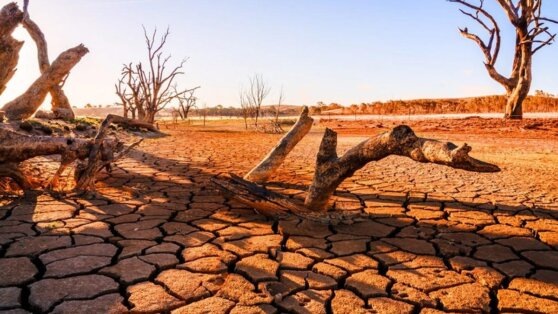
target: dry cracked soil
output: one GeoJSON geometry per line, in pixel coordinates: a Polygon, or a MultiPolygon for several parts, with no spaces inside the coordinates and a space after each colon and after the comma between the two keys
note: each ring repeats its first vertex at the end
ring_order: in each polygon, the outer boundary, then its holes
{"type": "MultiPolygon", "coordinates": [[[[454,130],[450,133],[425,130],[430,137],[468,142],[475,148],[472,155],[501,165],[502,173],[478,174],[392,157],[368,165],[340,186],[332,204],[334,210],[361,214],[336,224],[325,224],[289,217],[278,220],[267,219],[247,207],[224,196],[210,182],[210,178],[225,173],[245,174],[273,146],[280,136],[211,128],[170,126],[167,137],[149,140],[116,165],[111,174],[103,175],[97,185],[98,195],[95,199],[75,197],[57,199],[45,194],[32,194],[25,198],[3,197],[0,202],[0,313],[162,313],[386,313],[501,312],[558,313],[558,141],[556,136],[515,136],[513,131],[480,135],[454,130]]],[[[295,198],[302,198],[311,178],[321,131],[319,126],[298,145],[267,187],[295,198]]],[[[378,130],[371,127],[362,132],[341,132],[339,151],[344,151],[378,130]]]]}

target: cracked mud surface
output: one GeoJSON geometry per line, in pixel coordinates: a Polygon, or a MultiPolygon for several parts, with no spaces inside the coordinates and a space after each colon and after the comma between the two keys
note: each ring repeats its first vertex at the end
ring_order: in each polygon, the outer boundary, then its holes
{"type": "MultiPolygon", "coordinates": [[[[333,204],[335,210],[367,213],[359,218],[336,225],[328,225],[292,218],[268,220],[242,205],[225,197],[208,182],[212,176],[230,172],[245,174],[275,143],[279,136],[180,128],[169,130],[170,137],[147,141],[97,184],[99,195],[96,199],[70,198],[59,200],[46,195],[35,195],[26,199],[2,198],[0,203],[0,313],[48,312],[61,313],[119,313],[131,311],[141,313],[434,313],[442,311],[477,312],[558,312],[558,191],[557,140],[536,138],[518,140],[499,135],[485,137],[465,134],[429,136],[467,142],[474,147],[473,155],[503,166],[499,174],[478,174],[392,157],[368,165],[340,186],[333,204]]],[[[320,139],[319,130],[311,133],[292,153],[267,187],[301,199],[313,173],[314,158],[320,139]]],[[[339,140],[340,152],[358,143],[364,137],[344,134],[339,140]]]]}

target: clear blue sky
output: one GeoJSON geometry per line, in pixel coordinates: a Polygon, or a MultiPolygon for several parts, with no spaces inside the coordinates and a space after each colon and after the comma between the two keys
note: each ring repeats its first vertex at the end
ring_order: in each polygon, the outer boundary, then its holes
{"type": "MultiPolygon", "coordinates": [[[[198,96],[209,105],[238,105],[238,91],[252,73],[261,73],[273,88],[268,103],[274,102],[282,85],[285,91],[287,104],[314,104],[318,101],[337,102],[345,105],[378,100],[424,98],[460,97],[502,93],[503,89],[488,77],[482,64],[483,57],[476,45],[460,36],[457,29],[460,25],[475,30],[474,23],[459,13],[457,5],[441,0],[280,0],[191,0],[30,0],[30,15],[42,28],[48,41],[51,60],[68,48],[83,42],[90,50],[68,79],[65,89],[73,105],[82,106],[87,103],[108,104],[115,102],[114,85],[123,63],[142,59],[145,55],[141,24],[149,28],[172,28],[167,48],[177,62],[184,57],[190,58],[185,68],[186,74],[181,83],[186,86],[202,86],[198,96]]],[[[18,72],[0,99],[0,103],[5,103],[21,93],[38,75],[35,46],[22,29],[14,35],[27,41],[21,54],[18,72]]],[[[541,51],[535,56],[533,88],[558,94],[558,43],[541,51]]],[[[514,36],[507,24],[503,29],[504,42],[499,68],[508,73],[514,36]]],[[[558,1],[546,0],[544,10],[551,16],[558,18],[558,1]]],[[[494,7],[497,18],[503,18],[493,0],[488,0],[489,7],[494,7]]]]}

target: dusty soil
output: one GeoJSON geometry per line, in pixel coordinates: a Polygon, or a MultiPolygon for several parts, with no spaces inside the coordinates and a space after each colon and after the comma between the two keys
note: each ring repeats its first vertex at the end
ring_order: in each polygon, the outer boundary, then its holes
{"type": "MultiPolygon", "coordinates": [[[[243,175],[273,146],[280,136],[243,132],[241,126],[210,124],[206,127],[162,125],[168,137],[148,140],[99,182],[97,199],[70,197],[59,200],[47,195],[31,195],[27,199],[4,197],[0,202],[0,309],[19,313],[32,312],[83,313],[118,312],[229,313],[433,313],[439,311],[480,312],[558,312],[558,141],[556,120],[524,122],[544,124],[535,127],[471,120],[410,122],[419,135],[471,144],[474,156],[501,165],[502,172],[495,174],[477,174],[429,164],[420,164],[395,156],[368,165],[342,184],[332,205],[335,209],[364,213],[363,218],[336,225],[325,225],[292,217],[276,221],[265,219],[250,209],[223,196],[209,181],[212,176],[230,172],[243,175]]],[[[323,127],[321,123],[295,149],[268,187],[301,198],[313,174],[313,166],[323,127]]],[[[391,127],[385,122],[324,122],[340,132],[339,151],[344,151],[367,137],[391,127]]]]}

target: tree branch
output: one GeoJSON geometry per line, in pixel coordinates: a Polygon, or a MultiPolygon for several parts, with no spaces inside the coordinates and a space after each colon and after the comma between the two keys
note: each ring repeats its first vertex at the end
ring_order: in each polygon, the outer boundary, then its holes
{"type": "Polygon", "coordinates": [[[61,82],[72,68],[80,61],[83,56],[89,52],[85,46],[81,45],[69,49],[62,53],[42,75],[28,88],[26,92],[5,105],[2,109],[10,120],[19,120],[28,118],[33,115],[44,100],[47,94],[53,87],[61,82]]]}
{"type": "Polygon", "coordinates": [[[466,143],[459,147],[451,143],[444,143],[434,140],[417,137],[409,127],[403,125],[395,128],[389,132],[371,138],[352,148],[341,157],[337,157],[336,149],[337,135],[333,130],[326,129],[317,157],[316,170],[313,181],[309,189],[305,202],[305,206],[314,211],[324,210],[330,197],[341,182],[368,163],[372,161],[378,161],[390,155],[406,156],[416,161],[434,163],[469,171],[482,172],[495,172],[500,171],[499,167],[473,158],[468,155],[471,149],[466,143]]]}
{"type": "Polygon", "coordinates": [[[262,183],[268,180],[271,175],[277,170],[284,161],[285,158],[310,130],[314,120],[308,116],[308,108],[304,107],[302,112],[299,118],[288,133],[280,139],[279,143],[272,149],[266,157],[243,178],[258,183],[262,183]]]}

